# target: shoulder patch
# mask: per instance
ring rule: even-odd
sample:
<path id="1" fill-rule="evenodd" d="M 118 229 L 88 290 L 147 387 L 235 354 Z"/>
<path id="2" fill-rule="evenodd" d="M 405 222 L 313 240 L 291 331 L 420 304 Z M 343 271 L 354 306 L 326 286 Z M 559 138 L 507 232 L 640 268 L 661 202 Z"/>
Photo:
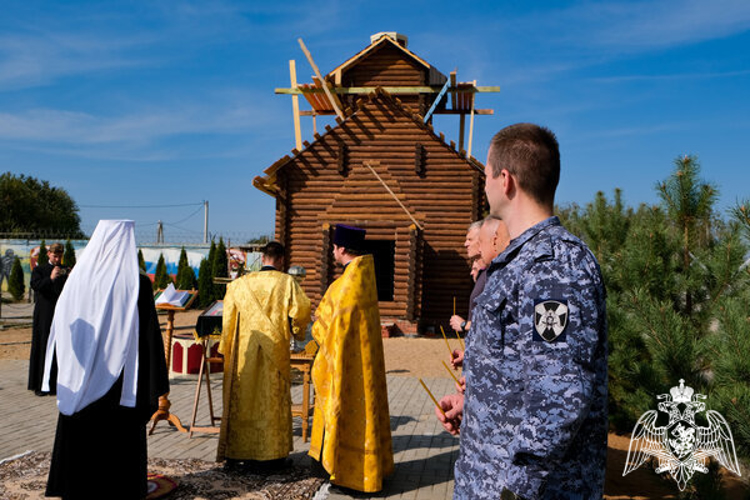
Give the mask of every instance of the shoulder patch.
<path id="1" fill-rule="evenodd" d="M 567 301 L 559 299 L 542 299 L 535 301 L 534 314 L 534 323 L 535 327 L 534 336 L 534 340 L 552 342 L 558 339 L 562 341 L 566 340 L 564 334 L 568 323 L 569 313 Z"/>

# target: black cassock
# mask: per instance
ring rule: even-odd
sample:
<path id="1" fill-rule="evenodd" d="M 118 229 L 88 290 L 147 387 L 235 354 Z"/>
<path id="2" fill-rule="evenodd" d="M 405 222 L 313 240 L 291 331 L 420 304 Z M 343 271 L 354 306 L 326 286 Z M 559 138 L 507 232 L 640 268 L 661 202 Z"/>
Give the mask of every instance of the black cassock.
<path id="1" fill-rule="evenodd" d="M 41 388 L 45 364 L 46 349 L 56 303 L 68 276 L 59 276 L 53 281 L 50 276 L 54 267 L 50 263 L 38 266 L 33 270 L 30 282 L 31 287 L 36 293 L 36 303 L 33 315 L 33 330 L 29 368 L 28 389 L 39 392 Z M 50 392 L 54 394 L 56 386 L 57 365 L 53 359 L 50 381 Z"/>
<path id="2" fill-rule="evenodd" d="M 47 487 L 46 496 L 59 496 L 65 499 L 138 499 L 146 497 L 147 477 L 147 446 L 145 425 L 158 407 L 158 397 L 169 391 L 169 386 L 163 342 L 155 309 L 150 280 L 141 274 L 138 304 L 139 320 L 139 360 L 136 408 L 127 408 L 119 405 L 122 386 L 122 375 L 105 396 L 71 416 L 59 415 Z"/>

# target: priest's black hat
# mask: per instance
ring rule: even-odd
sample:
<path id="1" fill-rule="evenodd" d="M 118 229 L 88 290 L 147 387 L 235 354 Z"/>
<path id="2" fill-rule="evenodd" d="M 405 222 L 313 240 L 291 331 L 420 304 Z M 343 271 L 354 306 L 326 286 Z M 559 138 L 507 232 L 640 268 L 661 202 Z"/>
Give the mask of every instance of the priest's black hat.
<path id="1" fill-rule="evenodd" d="M 366 230 L 352 226 L 340 224 L 336 224 L 335 227 L 333 239 L 333 243 L 338 246 L 354 250 L 361 250 L 363 247 L 363 243 L 365 239 Z"/>

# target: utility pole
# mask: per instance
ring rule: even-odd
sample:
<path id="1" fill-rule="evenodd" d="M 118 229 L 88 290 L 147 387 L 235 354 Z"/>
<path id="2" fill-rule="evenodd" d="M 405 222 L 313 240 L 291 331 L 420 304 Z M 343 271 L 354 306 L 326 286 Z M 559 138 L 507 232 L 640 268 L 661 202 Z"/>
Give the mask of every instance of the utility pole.
<path id="1" fill-rule="evenodd" d="M 209 207 L 208 202 L 207 200 L 204 200 L 204 234 L 203 243 L 206 244 L 208 243 L 208 211 Z"/>
<path id="2" fill-rule="evenodd" d="M 5 273 L 3 259 L 1 255 L 0 258 L 0 318 L 2 318 L 2 285 L 3 281 L 5 278 Z M 5 327 L 0 325 L 0 329 L 1 329 Z"/>

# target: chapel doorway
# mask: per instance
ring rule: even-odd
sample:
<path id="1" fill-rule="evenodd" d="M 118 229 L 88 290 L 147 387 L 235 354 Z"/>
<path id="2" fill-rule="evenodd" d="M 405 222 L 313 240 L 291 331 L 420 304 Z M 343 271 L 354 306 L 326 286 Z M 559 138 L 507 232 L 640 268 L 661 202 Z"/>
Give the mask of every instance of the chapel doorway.
<path id="1" fill-rule="evenodd" d="M 378 301 L 394 301 L 395 253 L 395 240 L 364 240 L 363 254 L 373 254 L 378 297 Z"/>

